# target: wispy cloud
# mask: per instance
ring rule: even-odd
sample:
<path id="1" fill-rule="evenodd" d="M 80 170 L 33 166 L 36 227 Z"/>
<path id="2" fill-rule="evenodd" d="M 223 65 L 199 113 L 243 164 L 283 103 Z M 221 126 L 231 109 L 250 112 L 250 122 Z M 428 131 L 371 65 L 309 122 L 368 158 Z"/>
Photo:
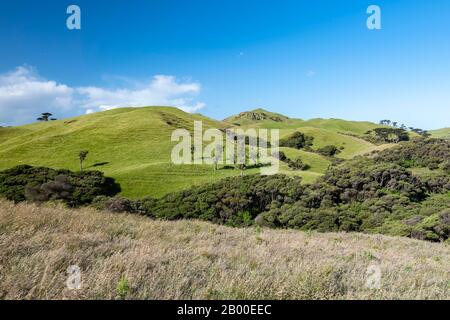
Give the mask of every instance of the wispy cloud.
<path id="1" fill-rule="evenodd" d="M 73 87 L 40 77 L 34 68 L 22 66 L 10 72 L 0 75 L 0 123 L 7 124 L 19 124 L 33 121 L 39 113 L 48 111 L 59 115 L 89 113 L 127 106 L 138 107 L 153 105 L 160 105 L 177 107 L 187 112 L 195 112 L 203 108 L 205 104 L 195 99 L 201 91 L 201 84 L 191 81 L 179 81 L 175 76 L 157 75 L 147 82 L 133 81 L 127 84 L 130 86 L 111 89 L 94 86 L 78 87 Z"/>

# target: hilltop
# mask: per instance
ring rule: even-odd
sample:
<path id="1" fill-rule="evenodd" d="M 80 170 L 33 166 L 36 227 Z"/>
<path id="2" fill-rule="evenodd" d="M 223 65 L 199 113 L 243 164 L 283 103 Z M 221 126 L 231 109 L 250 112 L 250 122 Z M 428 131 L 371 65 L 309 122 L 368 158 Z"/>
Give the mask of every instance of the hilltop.
<path id="1" fill-rule="evenodd" d="M 0 299 L 265 299 L 450 299 L 448 287 L 450 250 L 448 245 L 438 244 L 398 237 L 359 234 L 302 232 L 291 230 L 276 230 L 252 228 L 231 228 L 198 221 L 157 221 L 134 215 L 101 212 L 90 209 L 73 210 L 60 207 L 50 207 L 22 204 L 16 205 L 0 200 L 0 228 L 3 232 L 0 247 L 0 259 L 3 263 L 0 278 Z M 67 290 L 67 267 L 75 264 L 81 269 L 81 290 Z M 369 278 L 377 269 L 381 274 L 379 289 L 371 289 L 367 285 Z"/>
<path id="2" fill-rule="evenodd" d="M 239 175 L 240 171 L 225 168 L 215 171 L 211 165 L 173 165 L 170 158 L 172 148 L 177 143 L 170 140 L 173 130 L 183 128 L 193 132 L 194 121 L 202 121 L 204 129 L 211 128 L 225 129 L 230 127 L 280 129 L 280 138 L 287 137 L 293 133 L 299 131 L 314 138 L 311 150 L 300 150 L 289 148 L 280 149 L 289 157 L 299 157 L 309 167 L 305 171 L 294 171 L 282 162 L 281 172 L 290 175 L 301 176 L 306 183 L 312 182 L 322 175 L 331 162 L 329 158 L 314 151 L 331 144 L 339 148 L 340 152 L 336 157 L 346 159 L 390 146 L 371 143 L 364 138 L 365 132 L 381 126 L 370 122 L 347 121 L 338 119 L 317 119 L 307 120 L 295 119 L 279 114 L 260 109 L 244 112 L 221 121 L 214 120 L 199 114 L 190 114 L 173 107 L 147 107 L 143 108 L 122 108 L 61 120 L 37 123 L 16 127 L 0 128 L 0 170 L 23 164 L 56 168 L 65 168 L 75 171 L 80 169 L 77 156 L 80 150 L 88 150 L 89 154 L 85 164 L 88 170 L 99 170 L 116 179 L 122 187 L 122 195 L 133 198 L 147 196 L 160 197 L 168 193 L 219 180 L 226 177 Z M 257 173 L 259 169 L 249 169 L 246 174 Z"/>
<path id="3" fill-rule="evenodd" d="M 249 124 L 257 122 L 285 122 L 290 119 L 286 116 L 276 113 L 270 112 L 261 108 L 250 111 L 242 112 L 237 115 L 232 116 L 225 119 L 223 121 L 235 125 L 239 125 Z"/>

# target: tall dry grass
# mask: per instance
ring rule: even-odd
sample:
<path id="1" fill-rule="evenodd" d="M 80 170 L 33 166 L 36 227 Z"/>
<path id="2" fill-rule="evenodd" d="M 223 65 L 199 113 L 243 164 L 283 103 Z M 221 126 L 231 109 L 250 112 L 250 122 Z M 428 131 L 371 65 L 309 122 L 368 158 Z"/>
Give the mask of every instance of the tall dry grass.
<path id="1" fill-rule="evenodd" d="M 202 222 L 186 221 L 173 222 L 153 221 L 144 217 L 93 211 L 88 209 L 72 210 L 59 207 L 44 207 L 0 201 L 0 297 L 6 299 L 262 299 L 450 299 L 450 249 L 448 245 L 423 242 L 409 239 L 373 235 L 328 233 L 330 234 L 306 233 L 289 230 L 234 229 Z M 81 290 L 69 290 L 66 285 L 67 269 L 71 265 L 78 265 L 81 270 Z M 379 289 L 366 287 L 370 265 L 381 269 L 381 285 Z"/>

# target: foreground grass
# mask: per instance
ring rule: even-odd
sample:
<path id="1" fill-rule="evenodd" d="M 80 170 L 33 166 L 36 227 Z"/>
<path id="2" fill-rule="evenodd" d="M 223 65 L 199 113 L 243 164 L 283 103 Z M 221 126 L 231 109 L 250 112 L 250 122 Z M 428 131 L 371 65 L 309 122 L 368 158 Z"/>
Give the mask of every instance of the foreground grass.
<path id="1" fill-rule="evenodd" d="M 282 230 L 235 229 L 194 221 L 180 221 L 176 222 L 154 221 L 144 217 L 93 211 L 89 209 L 73 210 L 56 207 L 52 208 L 23 204 L 16 205 L 0 200 L 0 298 L 9 299 L 265 299 L 450 299 L 450 249 L 448 245 L 424 242 L 403 238 L 356 234 L 321 234 Z M 71 264 L 81 267 L 81 290 L 70 290 L 66 288 L 67 269 Z M 371 265 L 381 269 L 381 289 L 370 289 L 365 286 L 368 277 L 367 270 Z"/>

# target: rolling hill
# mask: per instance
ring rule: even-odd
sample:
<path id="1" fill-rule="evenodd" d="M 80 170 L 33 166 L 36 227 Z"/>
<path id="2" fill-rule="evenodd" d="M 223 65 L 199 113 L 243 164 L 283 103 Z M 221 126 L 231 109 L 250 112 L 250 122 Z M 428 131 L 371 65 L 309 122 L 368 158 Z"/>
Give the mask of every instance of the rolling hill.
<path id="1" fill-rule="evenodd" d="M 147 107 L 145 108 L 122 108 L 73 118 L 14 127 L 0 128 L 0 171 L 21 164 L 79 170 L 78 154 L 79 150 L 88 150 L 89 154 L 85 163 L 85 168 L 99 170 L 114 178 L 121 184 L 124 196 L 134 198 L 146 196 L 160 197 L 170 192 L 186 189 L 193 185 L 201 184 L 240 174 L 238 170 L 222 168 L 214 172 L 213 165 L 175 165 L 171 163 L 170 155 L 175 142 L 171 142 L 171 134 L 173 130 L 183 128 L 193 132 L 194 120 L 203 121 L 204 129 L 211 128 L 225 129 L 230 127 L 280 129 L 280 137 L 286 136 L 297 130 L 314 137 L 313 150 L 331 144 L 343 148 L 339 156 L 346 159 L 384 147 L 377 146 L 358 137 L 379 125 L 368 122 L 358 122 L 335 119 L 314 119 L 306 121 L 299 119 L 293 119 L 261 109 L 245 112 L 221 121 L 217 121 L 198 114 L 189 114 L 175 108 L 167 107 Z M 330 160 L 316 153 L 286 148 L 282 150 L 290 157 L 299 157 L 311 167 L 306 171 L 293 171 L 283 164 L 280 169 L 282 173 L 301 176 L 307 183 L 312 182 L 324 172 L 330 163 Z M 257 173 L 259 169 L 249 169 L 247 173 Z"/>
<path id="2" fill-rule="evenodd" d="M 223 128 L 223 124 L 199 115 L 188 114 L 174 108 L 154 107 L 150 108 L 125 108 L 87 115 L 75 118 L 43 123 L 36 123 L 15 128 L 7 128 L 0 130 L 0 170 L 21 164 L 80 170 L 77 155 L 80 150 L 90 150 L 85 167 L 102 171 L 107 175 L 116 178 L 122 187 L 123 195 L 131 197 L 139 197 L 149 195 L 159 197 L 168 192 L 187 188 L 192 185 L 207 182 L 238 173 L 231 170 L 221 170 L 214 172 L 210 165 L 177 166 L 171 163 L 171 151 L 174 144 L 171 140 L 172 131 L 179 128 L 193 130 L 193 120 L 202 120 L 205 127 Z"/>
<path id="3" fill-rule="evenodd" d="M 450 139 L 450 128 L 441 128 L 443 129 L 434 130 L 430 131 L 431 135 L 436 138 L 446 139 Z"/>

